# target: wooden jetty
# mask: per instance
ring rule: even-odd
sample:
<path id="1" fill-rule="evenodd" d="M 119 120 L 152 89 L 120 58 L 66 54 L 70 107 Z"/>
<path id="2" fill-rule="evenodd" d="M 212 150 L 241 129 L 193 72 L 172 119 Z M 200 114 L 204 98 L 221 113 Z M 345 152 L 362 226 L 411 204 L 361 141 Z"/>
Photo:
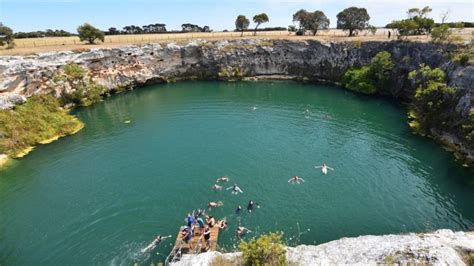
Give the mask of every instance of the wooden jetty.
<path id="1" fill-rule="evenodd" d="M 195 227 L 193 236 L 191 240 L 186 243 L 181 232 L 184 228 L 184 226 L 181 226 L 177 236 L 175 244 L 170 254 L 166 259 L 167 266 L 171 262 L 175 262 L 180 260 L 181 256 L 185 254 L 199 254 L 203 252 L 211 251 L 215 251 L 217 248 L 217 244 L 219 232 L 219 228 L 216 224 L 214 227 L 210 228 L 211 234 L 210 241 L 210 245 L 209 249 L 206 249 L 206 243 L 204 238 L 201 234 L 200 230 L 198 226 Z M 202 232 L 203 234 L 204 230 L 203 228 Z"/>

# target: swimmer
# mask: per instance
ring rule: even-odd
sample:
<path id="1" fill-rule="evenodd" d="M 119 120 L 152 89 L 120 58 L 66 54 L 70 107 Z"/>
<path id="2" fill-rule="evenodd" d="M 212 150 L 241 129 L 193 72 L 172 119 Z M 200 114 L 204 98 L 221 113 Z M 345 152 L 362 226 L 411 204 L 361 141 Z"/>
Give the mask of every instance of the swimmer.
<path id="1" fill-rule="evenodd" d="M 218 183 L 222 181 L 223 182 L 227 182 L 231 179 L 227 176 L 222 176 L 218 178 L 216 182 Z"/>
<path id="2" fill-rule="evenodd" d="M 232 194 L 237 195 L 235 194 L 242 193 L 244 192 L 236 185 L 238 184 L 234 184 L 234 185 L 226 189 L 227 190 L 232 189 Z"/>
<path id="3" fill-rule="evenodd" d="M 300 184 L 300 182 L 305 182 L 305 180 L 297 176 L 294 176 L 288 180 L 288 184 L 289 183 L 295 184 L 294 183 Z"/>
<path id="4" fill-rule="evenodd" d="M 252 232 L 252 231 L 242 226 L 238 226 L 237 230 L 236 231 L 236 235 L 241 241 L 242 239 L 241 237 L 247 232 Z"/>
<path id="5" fill-rule="evenodd" d="M 222 190 L 222 186 L 220 186 L 216 184 L 215 184 L 210 188 L 215 191 L 219 191 Z"/>
<path id="6" fill-rule="evenodd" d="M 224 220 L 220 220 L 218 223 L 219 229 L 222 230 L 226 230 L 228 228 L 228 224 L 225 219 Z"/>
<path id="7" fill-rule="evenodd" d="M 213 208 L 219 207 L 223 205 L 224 204 L 220 201 L 218 202 L 214 202 L 212 201 L 208 203 L 208 208 L 211 210 Z"/>
<path id="8" fill-rule="evenodd" d="M 239 205 L 236 210 L 235 213 L 238 215 L 240 215 L 242 210 L 242 206 L 240 205 Z"/>
<path id="9" fill-rule="evenodd" d="M 251 213 L 253 211 L 254 205 L 256 205 L 258 209 L 259 208 L 260 208 L 259 204 L 255 202 L 252 200 L 250 200 L 247 207 L 248 212 Z"/>
<path id="10" fill-rule="evenodd" d="M 167 236 L 164 236 L 158 235 L 147 247 L 141 250 L 142 253 L 148 252 L 153 250 L 161 241 L 167 238 L 170 238 L 171 236 L 172 235 Z"/>
<path id="11" fill-rule="evenodd" d="M 325 175 L 328 173 L 328 169 L 330 170 L 334 170 L 334 168 L 332 168 L 326 165 L 326 163 L 324 163 L 320 166 L 315 166 L 315 168 L 321 168 L 321 172 Z"/>

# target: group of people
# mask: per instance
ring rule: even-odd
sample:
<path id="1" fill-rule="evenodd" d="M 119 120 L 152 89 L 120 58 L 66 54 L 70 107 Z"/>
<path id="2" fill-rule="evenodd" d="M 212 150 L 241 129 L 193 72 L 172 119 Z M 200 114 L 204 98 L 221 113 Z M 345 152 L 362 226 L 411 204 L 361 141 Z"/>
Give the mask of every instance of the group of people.
<path id="1" fill-rule="evenodd" d="M 300 177 L 295 175 L 296 176 L 291 177 L 288 181 L 288 183 L 296 184 L 300 184 L 305 181 L 304 179 Z M 327 175 L 329 169 L 330 170 L 334 170 L 334 168 L 332 168 L 326 165 L 326 163 L 324 163 L 320 166 L 315 166 L 315 168 L 320 168 L 322 173 L 322 174 Z"/>
<path id="2" fill-rule="evenodd" d="M 187 244 L 189 249 L 193 250 L 192 239 L 195 235 L 199 236 L 199 240 L 204 239 L 206 251 L 211 248 L 211 228 L 216 226 L 221 230 L 226 230 L 228 227 L 228 223 L 225 219 L 217 221 L 212 215 L 207 215 L 204 210 L 200 209 L 188 214 L 186 219 L 187 225 L 183 227 L 180 233 L 180 238 Z M 163 237 L 159 234 L 153 241 L 152 243 L 142 250 L 142 252 L 147 252 L 153 249 L 164 239 L 171 237 L 171 236 Z M 222 176 L 217 179 L 215 184 L 210 188 L 215 191 L 219 191 L 224 188 L 218 184 L 225 182 L 229 182 L 230 178 L 227 176 Z M 236 235 L 239 240 L 242 240 L 242 237 L 246 232 L 253 232 L 247 228 L 239 225 L 236 230 Z M 231 194 L 235 195 L 244 193 L 242 189 L 235 183 L 225 190 L 231 190 Z M 260 206 L 257 202 L 250 200 L 247 205 L 247 212 L 251 214 L 255 207 L 260 208 Z M 288 183 L 296 184 L 300 184 L 306 180 L 296 175 L 288 180 Z M 322 174 L 326 175 L 329 170 L 333 170 L 335 169 L 330 167 L 324 162 L 321 166 L 314 166 L 321 169 Z M 220 200 L 216 202 L 212 201 L 207 204 L 209 209 L 210 210 L 224 205 Z M 240 215 L 243 209 L 241 205 L 238 205 L 235 211 L 235 215 Z M 195 230 L 197 226 L 198 230 Z"/>

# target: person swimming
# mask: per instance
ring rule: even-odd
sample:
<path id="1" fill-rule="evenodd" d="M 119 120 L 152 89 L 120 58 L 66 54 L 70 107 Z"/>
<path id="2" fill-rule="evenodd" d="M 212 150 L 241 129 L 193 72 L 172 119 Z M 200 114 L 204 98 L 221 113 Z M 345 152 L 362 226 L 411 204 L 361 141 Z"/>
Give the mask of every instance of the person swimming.
<path id="1" fill-rule="evenodd" d="M 227 176 L 223 176 L 219 177 L 216 181 L 217 183 L 222 182 L 227 182 L 231 179 Z"/>
<path id="2" fill-rule="evenodd" d="M 222 221 L 221 219 L 218 223 L 219 229 L 222 230 L 226 230 L 228 228 L 228 224 L 224 218 Z"/>
<path id="3" fill-rule="evenodd" d="M 171 237 L 171 235 L 167 236 L 165 236 L 157 235 L 156 237 L 148 246 L 141 250 L 142 253 L 149 252 L 147 251 L 152 251 L 161 241 L 167 238 Z"/>
<path id="4" fill-rule="evenodd" d="M 234 184 L 234 185 L 226 189 L 227 190 L 232 189 L 232 192 L 231 193 L 235 195 L 240 193 L 244 193 L 243 192 L 237 185 L 238 184 Z"/>
<path id="5" fill-rule="evenodd" d="M 236 236 L 241 240 L 242 240 L 242 236 L 247 232 L 252 232 L 252 231 L 242 226 L 238 226 L 237 230 L 236 231 Z"/>
<path id="6" fill-rule="evenodd" d="M 215 202 L 212 201 L 208 203 L 208 207 L 210 211 L 213 207 L 214 208 L 218 207 L 223 206 L 223 203 L 221 201 Z"/>
<path id="7" fill-rule="evenodd" d="M 247 206 L 247 209 L 250 214 L 252 212 L 255 205 L 258 207 L 256 208 L 260 208 L 259 204 L 255 202 L 252 200 L 250 200 Z"/>
<path id="8" fill-rule="evenodd" d="M 328 169 L 330 170 L 334 170 L 334 168 L 332 168 L 326 165 L 325 161 L 321 166 L 315 166 L 315 168 L 321 168 L 321 172 L 325 175 L 328 173 Z"/>
<path id="9" fill-rule="evenodd" d="M 293 183 L 293 184 L 295 183 L 300 184 L 300 182 L 305 182 L 305 180 L 297 176 L 294 176 L 288 180 L 288 183 Z"/>
<path id="10" fill-rule="evenodd" d="M 215 184 L 210 188 L 215 191 L 219 191 L 222 190 L 222 186 L 220 186 L 216 184 Z"/>
<path id="11" fill-rule="evenodd" d="M 240 215 L 242 210 L 242 206 L 240 204 L 235 211 L 236 214 L 239 215 Z"/>

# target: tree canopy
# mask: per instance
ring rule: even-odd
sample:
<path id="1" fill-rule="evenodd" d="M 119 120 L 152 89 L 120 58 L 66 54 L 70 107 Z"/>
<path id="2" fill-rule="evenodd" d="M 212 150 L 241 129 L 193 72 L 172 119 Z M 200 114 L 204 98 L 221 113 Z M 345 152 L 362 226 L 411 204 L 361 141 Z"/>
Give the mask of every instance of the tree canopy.
<path id="1" fill-rule="evenodd" d="M 256 23 L 255 32 L 254 30 L 254 35 L 256 35 L 257 28 L 263 23 L 269 22 L 269 19 L 266 13 L 262 13 L 254 16 L 253 19 L 254 23 Z"/>
<path id="2" fill-rule="evenodd" d="M 359 31 L 365 29 L 369 27 L 369 23 L 370 17 L 366 9 L 364 8 L 353 7 L 349 7 L 337 14 L 337 29 L 349 30 L 349 36 L 352 36 Z"/>
<path id="3" fill-rule="evenodd" d="M 316 35 L 318 30 L 322 29 L 326 29 L 329 27 L 330 21 L 322 11 L 317 10 L 313 12 L 309 12 L 304 9 L 297 11 L 293 16 L 293 21 L 298 22 L 299 26 L 299 31 L 303 33 L 308 30 L 312 32 L 313 35 Z"/>
<path id="4" fill-rule="evenodd" d="M 84 24 L 78 27 L 77 30 L 79 37 L 81 41 L 86 41 L 90 44 L 94 44 L 95 40 L 99 40 L 103 42 L 104 40 L 104 32 L 87 23 L 84 23 Z"/>
<path id="5" fill-rule="evenodd" d="M 250 22 L 244 15 L 239 15 L 236 20 L 235 22 L 235 26 L 237 31 L 241 31 L 241 36 L 243 36 L 243 31 L 247 29 L 248 29 Z"/>
<path id="6" fill-rule="evenodd" d="M 14 37 L 12 29 L 6 26 L 0 22 L 0 46 L 7 44 L 8 48 L 13 48 L 14 44 Z"/>
<path id="7" fill-rule="evenodd" d="M 386 26 L 397 29 L 401 36 L 416 35 L 429 34 L 435 24 L 433 19 L 426 16 L 433 10 L 429 6 L 425 6 L 425 7 L 421 9 L 417 8 L 412 8 L 407 11 L 408 19 L 397 20 L 391 21 L 393 22 Z"/>

